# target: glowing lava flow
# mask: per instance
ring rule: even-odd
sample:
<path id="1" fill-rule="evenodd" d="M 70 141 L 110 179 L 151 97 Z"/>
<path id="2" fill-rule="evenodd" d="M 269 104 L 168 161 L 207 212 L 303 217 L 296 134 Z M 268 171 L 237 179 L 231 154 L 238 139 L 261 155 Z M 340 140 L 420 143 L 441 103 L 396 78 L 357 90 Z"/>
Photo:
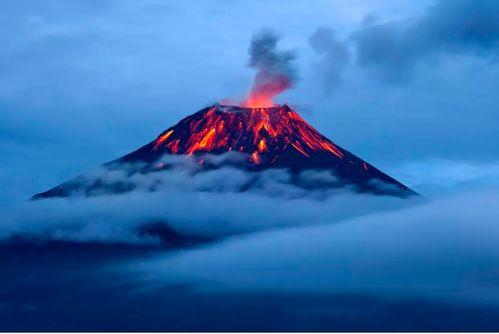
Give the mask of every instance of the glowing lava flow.
<path id="1" fill-rule="evenodd" d="M 160 136 L 156 141 L 156 143 L 153 149 L 156 150 L 163 142 L 167 140 L 174 131 L 175 130 L 170 130 Z"/>
<path id="2" fill-rule="evenodd" d="M 282 152 L 291 149 L 309 159 L 314 152 L 327 152 L 342 160 L 344 156 L 344 152 L 323 136 L 286 105 L 267 108 L 248 108 L 216 105 L 186 118 L 176 125 L 159 136 L 153 143 L 153 149 L 166 151 L 167 153 L 192 155 L 198 153 L 212 153 L 217 154 L 232 151 L 237 151 L 248 154 L 250 162 L 255 164 L 266 163 L 271 164 L 277 160 Z"/>

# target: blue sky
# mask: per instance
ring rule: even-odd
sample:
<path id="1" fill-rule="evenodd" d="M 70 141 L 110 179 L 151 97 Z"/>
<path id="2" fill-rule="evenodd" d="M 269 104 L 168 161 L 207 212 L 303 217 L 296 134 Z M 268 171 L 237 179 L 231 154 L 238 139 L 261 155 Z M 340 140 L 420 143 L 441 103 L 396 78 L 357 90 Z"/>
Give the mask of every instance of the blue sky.
<path id="1" fill-rule="evenodd" d="M 279 102 L 288 103 L 333 141 L 421 191 L 489 183 L 498 179 L 499 99 L 497 92 L 499 81 L 499 3 L 493 0 L 421 1 L 261 1 L 81 1 L 30 1 L 0 0 L 0 154 L 2 161 L 0 172 L 0 197 L 5 202 L 27 198 L 90 168 L 129 152 L 151 140 L 162 131 L 187 115 L 224 98 L 243 98 L 250 87 L 254 73 L 248 66 L 248 47 L 251 37 L 263 29 L 272 29 L 282 37 L 280 47 L 297 52 L 297 82 L 294 88 L 278 98 Z M 319 29 L 327 34 L 319 48 L 310 41 Z M 347 57 L 343 62 L 337 58 L 338 50 L 344 50 Z"/>

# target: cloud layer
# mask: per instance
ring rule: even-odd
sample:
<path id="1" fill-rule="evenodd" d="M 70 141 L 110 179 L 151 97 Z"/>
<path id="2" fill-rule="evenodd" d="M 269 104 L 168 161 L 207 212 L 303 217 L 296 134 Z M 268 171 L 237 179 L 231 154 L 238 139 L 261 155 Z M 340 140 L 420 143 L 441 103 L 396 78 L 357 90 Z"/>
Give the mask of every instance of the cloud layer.
<path id="1" fill-rule="evenodd" d="M 403 200 L 399 198 L 357 194 L 353 189 L 308 190 L 294 186 L 290 181 L 290 175 L 284 170 L 274 170 L 258 173 L 253 173 L 230 167 L 223 167 L 205 172 L 196 172 L 197 164 L 185 157 L 170 157 L 169 162 L 173 167 L 169 169 L 145 174 L 132 172 L 137 166 L 121 169 L 99 168 L 79 178 L 79 182 L 84 182 L 87 188 L 79 194 L 77 189 L 70 198 L 56 199 L 45 199 L 23 203 L 1 210 L 0 239 L 4 240 L 17 237 L 44 240 L 59 240 L 89 242 L 155 243 L 160 240 L 142 232 L 152 225 L 162 225 L 187 238 L 221 238 L 229 235 L 287 226 L 319 224 L 336 221 L 374 211 L 392 209 L 413 204 L 411 200 Z M 309 183 L 331 182 L 334 177 L 326 172 L 307 171 L 298 177 Z M 111 195 L 101 189 L 118 188 L 130 191 L 119 195 Z M 92 184 L 100 185 L 92 191 Z"/>
<path id="2" fill-rule="evenodd" d="M 499 192 L 495 189 L 472 192 L 458 196 L 451 196 L 419 206 L 346 220 L 341 223 L 285 229 L 242 237 L 235 237 L 215 245 L 168 256 L 159 256 L 153 260 L 148 259 L 128 267 L 146 284 L 168 285 L 180 282 L 189 282 L 202 291 L 240 291 L 285 292 L 327 295 L 342 294 L 361 294 L 378 295 L 387 298 L 418 298 L 470 303 L 499 303 L 498 263 L 499 255 L 496 250 L 499 239 L 499 225 L 497 224 Z"/>

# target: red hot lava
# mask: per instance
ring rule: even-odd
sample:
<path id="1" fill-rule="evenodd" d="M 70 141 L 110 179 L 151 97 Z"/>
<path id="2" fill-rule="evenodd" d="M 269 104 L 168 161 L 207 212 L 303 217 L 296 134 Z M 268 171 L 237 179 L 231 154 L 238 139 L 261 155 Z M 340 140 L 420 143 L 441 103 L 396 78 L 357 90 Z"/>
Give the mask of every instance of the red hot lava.
<path id="1" fill-rule="evenodd" d="M 324 152 L 330 154 L 338 159 L 343 159 L 345 153 L 322 135 L 286 105 L 267 108 L 248 108 L 216 105 L 188 117 L 175 126 L 167 130 L 154 141 L 153 150 L 164 151 L 173 154 L 220 153 L 234 151 L 248 154 L 250 162 L 255 164 L 266 163 L 273 164 L 283 152 L 290 149 L 307 158 L 317 152 Z"/>

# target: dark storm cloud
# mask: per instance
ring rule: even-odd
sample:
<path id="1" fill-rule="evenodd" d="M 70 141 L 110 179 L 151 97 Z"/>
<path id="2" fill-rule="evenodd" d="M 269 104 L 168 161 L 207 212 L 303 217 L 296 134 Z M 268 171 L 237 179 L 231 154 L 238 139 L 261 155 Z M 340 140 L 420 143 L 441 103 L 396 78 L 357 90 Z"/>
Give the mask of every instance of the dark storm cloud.
<path id="1" fill-rule="evenodd" d="M 343 74 L 350 60 L 350 55 L 346 44 L 342 42 L 338 41 L 333 30 L 325 27 L 321 27 L 310 37 L 309 42 L 314 49 L 321 57 L 317 70 L 317 74 L 324 84 L 327 92 L 337 87 L 340 83 Z"/>
<path id="2" fill-rule="evenodd" d="M 417 65 L 425 61 L 433 61 L 445 55 L 459 54 L 482 57 L 493 61 L 497 60 L 499 48 L 499 2 L 494 0 L 464 0 L 446 1 L 440 0 L 428 7 L 421 17 L 415 19 L 381 22 L 371 15 L 367 16 L 362 27 L 354 33 L 353 38 L 357 51 L 358 61 L 360 65 L 373 71 L 384 79 L 393 82 L 403 82 L 409 79 Z"/>

